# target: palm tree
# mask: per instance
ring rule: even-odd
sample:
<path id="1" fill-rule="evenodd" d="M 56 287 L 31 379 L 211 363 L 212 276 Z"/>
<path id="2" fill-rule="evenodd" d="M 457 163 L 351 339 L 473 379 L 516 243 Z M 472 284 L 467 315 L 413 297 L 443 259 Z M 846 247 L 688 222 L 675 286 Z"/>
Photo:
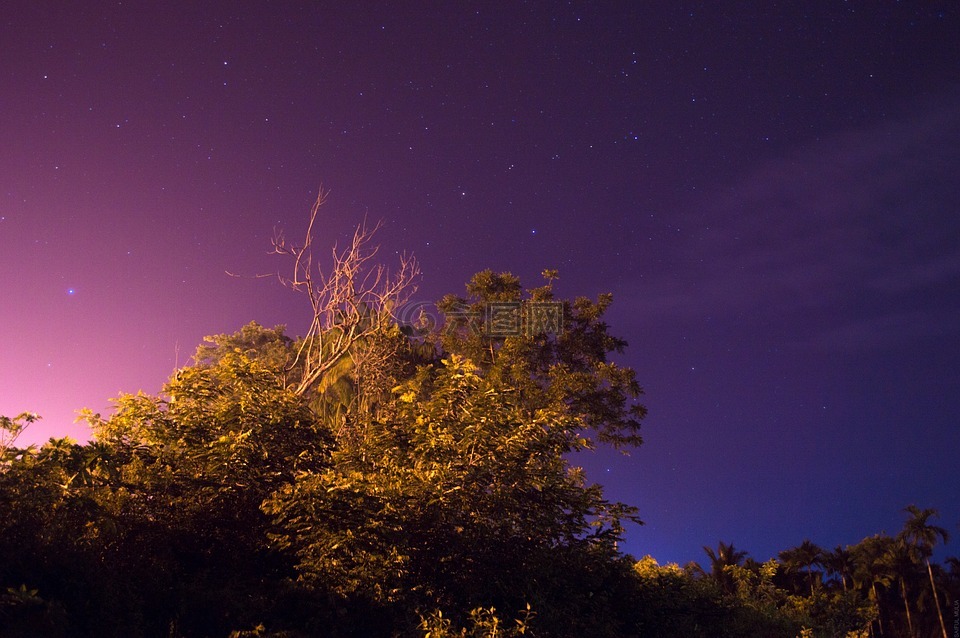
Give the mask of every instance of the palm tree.
<path id="1" fill-rule="evenodd" d="M 953 556 L 947 558 L 944 562 L 949 569 L 949 574 L 954 577 L 960 578 L 960 558 Z"/>
<path id="2" fill-rule="evenodd" d="M 892 573 L 899 581 L 910 638 L 915 638 L 916 634 L 914 630 L 906 585 L 907 577 L 914 573 L 917 566 L 916 559 L 916 554 L 910 546 L 901 538 L 896 538 L 888 547 L 885 556 L 885 561 Z"/>
<path id="3" fill-rule="evenodd" d="M 806 538 L 799 546 L 780 552 L 780 558 L 784 563 L 788 570 L 798 570 L 802 568 L 806 568 L 810 589 L 811 596 L 814 596 L 814 590 L 813 565 L 823 565 L 824 550 Z"/>
<path id="4" fill-rule="evenodd" d="M 881 596 L 876 586 L 888 587 L 891 581 L 889 568 L 886 558 L 888 547 L 893 543 L 893 539 L 883 533 L 865 539 L 851 548 L 854 561 L 853 579 L 855 589 L 868 588 L 868 598 L 873 601 L 876 611 L 879 636 L 884 637 L 883 621 L 884 615 Z M 873 628 L 872 623 L 870 629 L 873 636 Z"/>
<path id="5" fill-rule="evenodd" d="M 720 540 L 716 552 L 711 548 L 705 545 L 703 548 L 710 560 L 710 575 L 720 586 L 722 590 L 728 593 L 732 593 L 733 589 L 733 582 L 729 572 L 725 567 L 739 565 L 749 554 L 745 551 L 735 550 L 733 543 L 727 544 Z"/>
<path id="6" fill-rule="evenodd" d="M 833 551 L 825 551 L 822 557 L 823 565 L 829 573 L 840 576 L 843 590 L 845 593 L 848 589 L 848 585 L 847 578 L 852 575 L 855 566 L 853 554 L 848 546 L 846 549 L 841 546 L 837 546 Z"/>
<path id="7" fill-rule="evenodd" d="M 945 544 L 950 537 L 944 528 L 927 523 L 930 518 L 940 516 L 935 509 L 921 509 L 914 505 L 909 505 L 904 511 L 911 515 L 906 522 L 900 537 L 906 541 L 910 547 L 922 556 L 926 565 L 943 638 L 947 638 L 947 633 L 944 622 L 932 570 L 929 559 L 939 536 Z"/>

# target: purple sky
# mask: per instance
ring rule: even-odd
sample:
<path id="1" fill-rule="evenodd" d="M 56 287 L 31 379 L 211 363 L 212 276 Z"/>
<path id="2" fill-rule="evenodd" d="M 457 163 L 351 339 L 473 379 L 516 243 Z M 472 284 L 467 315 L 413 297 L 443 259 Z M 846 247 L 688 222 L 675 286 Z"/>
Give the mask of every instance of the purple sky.
<path id="1" fill-rule="evenodd" d="M 691 2 L 551 3 L 546 2 L 316 3 L 12 3 L 0 23 L 0 414 L 41 413 L 25 440 L 87 433 L 72 420 L 81 406 L 104 411 L 119 392 L 156 392 L 178 363 L 184 365 L 204 335 L 234 331 L 250 320 L 303 332 L 309 308 L 273 280 L 227 277 L 225 270 L 252 275 L 285 266 L 266 252 L 276 226 L 297 238 L 320 183 L 333 190 L 317 240 L 324 247 L 344 238 L 364 216 L 385 222 L 378 237 L 387 263 L 403 250 L 416 254 L 425 274 L 417 298 L 426 302 L 455 291 L 478 269 L 510 270 L 534 287 L 544 267 L 560 269 L 560 295 L 615 294 L 609 324 L 632 344 L 620 362 L 634 367 L 647 392 L 646 444 L 627 458 L 605 450 L 582 460 L 591 477 L 639 508 L 648 525 L 630 530 L 624 550 L 668 561 L 702 560 L 702 546 L 723 539 L 764 559 L 807 538 L 829 547 L 900 528 L 907 503 L 940 509 L 939 523 L 956 533 L 960 515 L 960 178 L 960 6 L 953 3 L 797 3 L 784 9 L 764 0 L 727 9 Z"/>

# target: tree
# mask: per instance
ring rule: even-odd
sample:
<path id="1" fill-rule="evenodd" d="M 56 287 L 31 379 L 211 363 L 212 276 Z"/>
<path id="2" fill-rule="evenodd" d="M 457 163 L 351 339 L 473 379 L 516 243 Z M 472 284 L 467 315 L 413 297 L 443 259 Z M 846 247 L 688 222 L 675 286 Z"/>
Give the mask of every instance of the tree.
<path id="1" fill-rule="evenodd" d="M 117 583 L 106 576 L 115 567 L 108 557 L 118 530 L 110 487 L 106 483 L 116 477 L 105 464 L 109 463 L 100 446 L 80 445 L 68 438 L 52 439 L 39 448 L 21 451 L 0 477 L 0 589 L 9 586 L 38 591 L 30 605 L 19 604 L 4 611 L 1 626 L 21 626 L 22 635 L 67 635 L 63 628 L 66 622 L 64 608 L 73 608 L 73 635 L 93 632 L 90 619 L 71 604 L 79 598 L 83 600 L 80 608 L 104 607 L 114 611 L 112 628 L 118 633 L 136 632 L 127 622 L 131 617 L 123 608 L 126 601 L 112 585 Z M 128 592 L 137 586 L 126 585 Z"/>
<path id="2" fill-rule="evenodd" d="M 820 547 L 813 543 L 809 539 L 805 539 L 799 546 L 780 552 L 780 558 L 784 563 L 788 571 L 796 571 L 800 569 L 805 569 L 807 573 L 811 597 L 814 592 L 815 583 L 812 570 L 813 566 L 822 564 L 824 552 Z"/>
<path id="3" fill-rule="evenodd" d="M 939 537 L 945 544 L 949 538 L 948 532 L 944 528 L 928 523 L 929 519 L 939 515 L 935 509 L 921 509 L 914 505 L 909 505 L 905 510 L 910 516 L 906 522 L 900 536 L 914 550 L 922 557 L 926 565 L 936 609 L 943 637 L 947 638 L 947 633 L 943 618 L 933 574 L 929 558 Z"/>
<path id="4" fill-rule="evenodd" d="M 334 452 L 330 471 L 304 476 L 274 497 L 266 506 L 282 530 L 273 536 L 283 548 L 291 548 L 299 555 L 301 572 L 315 582 L 334 583 L 343 595 L 361 594 L 388 601 L 419 589 L 424 599 L 442 607 L 470 608 L 470 603 L 507 605 L 510 597 L 522 592 L 532 596 L 530 573 L 574 548 L 613 555 L 621 519 L 634 519 L 631 509 L 604 500 L 598 487 L 586 485 L 581 471 L 570 467 L 563 454 L 584 447 L 575 430 L 580 425 L 561 411 L 526 414 L 515 393 L 503 392 L 468 361 L 453 354 L 438 366 L 426 369 L 397 389 L 395 408 L 372 428 L 362 447 L 343 447 Z"/>
<path id="5" fill-rule="evenodd" d="M 864 539 L 851 549 L 855 566 L 853 577 L 855 587 L 863 587 L 868 589 L 870 598 L 874 604 L 879 635 L 884 636 L 884 623 L 885 612 L 878 586 L 888 587 L 892 580 L 892 575 L 889 558 L 889 549 L 893 542 L 892 538 L 884 534 L 879 534 Z"/>
<path id="6" fill-rule="evenodd" d="M 190 365 L 178 369 L 159 394 L 122 394 L 110 416 L 85 412 L 95 440 L 82 445 L 64 437 L 27 450 L 14 447 L 16 437 L 36 416 L 0 417 L 0 620 L 7 635 L 319 635 L 512 635 L 557 636 L 732 636 L 861 635 L 876 617 L 880 632 L 901 633 L 899 598 L 909 634 L 915 633 L 909 593 L 919 592 L 914 609 L 926 610 L 919 557 L 925 558 L 934 601 L 940 606 L 930 554 L 946 531 L 929 523 L 936 511 L 908 507 L 911 517 L 897 539 L 881 534 L 826 554 L 808 540 L 781 554 L 802 594 L 804 570 L 811 595 L 796 595 L 778 587 L 777 560 L 758 563 L 729 543 L 707 548 L 711 577 L 622 555 L 616 550 L 627 523 L 640 522 L 635 508 L 608 499 L 574 464 L 577 454 L 607 443 L 625 452 L 641 443 L 642 391 L 632 371 L 611 360 L 626 347 L 603 320 L 613 298 L 563 300 L 553 296 L 557 271 L 544 270 L 545 285 L 526 291 L 511 273 L 479 272 L 467 283 L 465 296 L 447 295 L 437 305 L 446 319 L 436 326 L 403 323 L 398 305 L 412 289 L 413 260 L 394 279 L 371 264 L 370 232 L 361 227 L 327 273 L 316 268 L 309 248 L 323 192 L 313 208 L 304 247 L 291 246 L 279 235 L 273 247 L 294 260 L 293 276 L 282 281 L 309 298 L 313 322 L 302 339 L 251 322 L 233 334 L 207 336 Z M 817 587 L 815 564 L 840 576 L 841 586 Z M 937 571 L 948 602 L 956 589 L 953 581 Z M 515 331 L 503 331 L 503 319 L 516 319 Z M 930 627 L 918 613 L 917 629 L 925 635 Z"/>
<path id="7" fill-rule="evenodd" d="M 508 273 L 498 273 L 488 270 L 476 274 L 467 285 L 467 296 L 446 295 L 436 306 L 448 316 L 437 345 L 444 351 L 463 355 L 487 373 L 516 389 L 530 410 L 550 403 L 562 403 L 582 422 L 583 430 L 591 432 L 590 443 L 606 443 L 624 449 L 641 444 L 640 423 L 647 411 L 638 400 L 643 392 L 632 369 L 620 366 L 609 360 L 611 355 L 622 353 L 627 345 L 626 341 L 612 335 L 602 317 L 614 300 L 611 294 L 600 294 L 595 302 L 585 297 L 560 301 L 554 299 L 553 280 L 558 278 L 557 271 L 548 269 L 543 272 L 547 285 L 529 290 L 525 297 L 519 279 Z M 557 334 L 536 331 L 532 321 L 523 319 L 524 307 L 531 315 L 539 304 L 557 304 L 556 312 L 562 317 L 562 330 Z M 498 305 L 514 306 L 519 312 L 525 334 L 511 337 L 496 333 L 496 319 L 490 311 Z"/>
<path id="8" fill-rule="evenodd" d="M 915 573 L 917 566 L 915 553 L 903 538 L 893 538 L 888 544 L 883 558 L 890 572 L 899 583 L 909 635 L 912 638 L 916 637 L 910 604 L 910 595 L 907 588 L 907 582 Z"/>
<path id="9" fill-rule="evenodd" d="M 832 574 L 840 576 L 842 588 L 845 593 L 848 589 L 848 578 L 851 578 L 855 567 L 854 557 L 849 547 L 845 548 L 839 545 L 833 550 L 824 552 L 822 558 L 824 567 Z"/>
<path id="10" fill-rule="evenodd" d="M 346 430 L 355 436 L 337 436 L 329 470 L 302 474 L 267 501 L 264 507 L 277 524 L 272 536 L 280 548 L 297 554 L 301 576 L 309 582 L 332 584 L 342 596 L 365 596 L 378 601 L 465 611 L 484 605 L 506 610 L 530 602 L 541 618 L 557 620 L 567 614 L 576 623 L 574 595 L 559 603 L 553 580 L 560 564 L 567 565 L 569 575 L 613 560 L 625 521 L 639 521 L 633 508 L 604 499 L 601 487 L 587 484 L 581 469 L 571 466 L 568 454 L 593 447 L 595 438 L 625 445 L 638 442 L 636 417 L 642 412 L 631 403 L 639 393 L 632 371 L 606 362 L 607 353 L 625 345 L 609 337 L 600 319 L 609 299 L 596 304 L 583 299 L 559 304 L 571 334 L 533 334 L 485 338 L 490 328 L 481 321 L 478 334 L 452 317 L 451 325 L 409 334 L 406 347 L 394 351 L 419 365 L 395 368 L 391 393 L 374 412 L 347 411 Z M 498 297 L 521 301 L 519 282 L 507 273 L 486 273 L 477 274 L 467 287 L 475 305 Z M 416 354 L 421 343 L 434 343 L 427 358 Z M 547 297 L 543 288 L 532 294 Z"/>
<path id="11" fill-rule="evenodd" d="M 739 566 L 748 555 L 746 551 L 736 550 L 732 543 L 728 544 L 720 540 L 716 551 L 708 546 L 702 547 L 710 560 L 710 574 L 725 593 L 732 593 L 734 589 L 734 582 L 728 567 Z"/>
<path id="12" fill-rule="evenodd" d="M 60 551 L 39 574 L 71 571 L 76 581 L 53 591 L 69 609 L 78 610 L 77 592 L 104 592 L 77 616 L 79 624 L 93 626 L 119 606 L 131 624 L 143 618 L 140 630 L 118 621 L 128 633 L 168 631 L 220 636 L 238 624 L 253 628 L 270 607 L 264 583 L 327 603 L 328 610 L 348 609 L 352 619 L 380 616 L 413 629 L 431 608 L 462 624 L 478 609 L 518 610 L 530 603 L 548 632 L 619 636 L 630 631 L 629 599 L 615 594 L 631 586 L 632 573 L 616 549 L 627 521 L 640 522 L 633 507 L 610 501 L 571 462 L 571 454 L 607 441 L 623 449 L 639 443 L 640 388 L 632 371 L 607 360 L 627 344 L 611 336 L 602 317 L 612 298 L 553 301 L 554 272 L 544 272 L 549 284 L 525 293 L 510 273 L 481 272 L 468 285 L 465 303 L 479 307 L 495 299 L 551 303 L 566 327 L 562 332 L 541 330 L 503 337 L 494 334 L 490 321 L 481 319 L 475 334 L 450 313 L 448 325 L 427 329 L 398 323 L 392 314 L 411 288 L 416 264 L 405 259 L 395 277 L 372 265 L 371 231 L 359 228 L 347 250 L 336 251 L 330 272 L 318 271 L 309 250 L 322 192 L 311 214 L 306 243 L 298 248 L 277 237 L 273 247 L 294 260 L 293 276 L 282 281 L 309 298 L 312 320 L 304 338 L 289 339 L 282 329 L 249 324 L 235 334 L 208 336 L 191 365 L 178 370 L 158 395 L 121 395 L 111 416 L 84 413 L 95 434 L 93 443 L 52 442 L 35 454 L 23 454 L 3 479 L 2 528 L 32 543 L 21 566 Z M 43 595 L 54 581 L 44 576 L 35 585 Z"/>
<path id="13" fill-rule="evenodd" d="M 117 524 L 98 546 L 102 559 L 119 578 L 146 571 L 155 575 L 130 593 L 143 601 L 133 606 L 167 622 L 190 624 L 193 635 L 226 635 L 233 623 L 272 606 L 264 582 L 282 583 L 282 577 L 292 575 L 292 562 L 269 545 L 266 536 L 270 520 L 260 509 L 263 500 L 300 473 L 320 470 L 328 464 L 333 435 L 315 418 L 304 399 L 285 386 L 283 362 L 292 354 L 292 346 L 279 329 L 268 330 L 251 323 L 237 334 L 211 336 L 198 350 L 194 365 L 178 370 L 159 395 L 121 395 L 111 416 L 85 413 L 95 438 L 89 449 L 101 448 L 111 456 L 105 465 L 114 471 L 93 499 Z"/>
<path id="14" fill-rule="evenodd" d="M 302 247 L 287 243 L 280 234 L 274 241 L 274 250 L 293 259 L 293 275 L 280 280 L 309 299 L 312 319 L 307 335 L 295 344 L 296 356 L 287 365 L 295 379 L 290 388 L 307 399 L 335 437 L 329 469 L 302 473 L 274 493 L 263 506 L 276 522 L 272 537 L 280 548 L 297 555 L 302 579 L 331 585 L 341 594 L 391 603 L 411 591 L 423 602 L 464 610 L 496 603 L 497 608 L 530 601 L 510 598 L 534 586 L 538 570 L 551 569 L 566 555 L 570 566 L 591 563 L 584 556 L 613 557 L 625 521 L 638 521 L 634 508 L 604 500 L 600 487 L 587 485 L 580 469 L 571 466 L 565 455 L 606 441 L 623 449 L 640 443 L 639 421 L 645 414 L 634 372 L 608 361 L 609 354 L 622 351 L 627 343 L 610 335 L 602 317 L 612 297 L 553 302 L 554 271 L 543 272 L 548 284 L 524 293 L 518 279 L 509 273 L 480 272 L 467 284 L 467 297 L 449 295 L 436 304 L 448 321 L 432 328 L 398 324 L 393 315 L 412 291 L 417 269 L 412 258 L 403 258 L 393 278 L 381 267 L 368 268 L 377 249 L 369 247 L 373 231 L 361 225 L 347 249 L 334 251 L 331 270 L 317 270 L 311 251 L 317 214 L 327 196 L 322 190 L 314 205 Z M 516 304 L 550 303 L 563 322 L 563 331 L 529 330 L 510 336 L 498 335 L 486 311 L 494 301 Z M 517 576 L 506 579 L 500 566 L 512 556 Z"/>
<path id="15" fill-rule="evenodd" d="M 329 433 L 317 425 L 304 402 L 284 385 L 278 358 L 269 360 L 269 348 L 252 351 L 231 345 L 260 332 L 263 343 L 273 343 L 282 336 L 282 330 L 267 331 L 252 323 L 239 334 L 207 337 L 207 344 L 198 348 L 197 365 L 178 370 L 159 396 L 126 394 L 116 399 L 116 411 L 108 418 L 86 411 L 82 414 L 92 428 L 95 440 L 122 449 L 145 468 L 155 470 L 157 480 L 188 483 L 182 487 L 204 508 L 228 493 L 230 500 L 238 496 L 257 502 L 298 472 L 322 466 L 329 447 Z"/>
<path id="16" fill-rule="evenodd" d="M 15 447 L 16 440 L 29 425 L 39 419 L 38 415 L 31 413 L 22 413 L 12 418 L 0 415 L 0 471 L 4 470 L 16 457 L 20 452 Z"/>
<path id="17" fill-rule="evenodd" d="M 712 578 L 695 577 L 698 568 L 691 567 L 685 570 L 674 564 L 661 566 L 649 555 L 634 563 L 634 570 L 640 585 L 634 604 L 641 610 L 641 620 L 636 635 L 655 638 L 711 638 L 717 636 L 752 636 L 767 638 L 795 638 L 802 627 L 780 611 L 777 605 L 778 601 L 770 599 L 773 588 L 768 577 L 776 565 L 758 565 L 757 569 L 727 565 L 726 570 L 736 584 L 736 593 L 723 593 Z"/>

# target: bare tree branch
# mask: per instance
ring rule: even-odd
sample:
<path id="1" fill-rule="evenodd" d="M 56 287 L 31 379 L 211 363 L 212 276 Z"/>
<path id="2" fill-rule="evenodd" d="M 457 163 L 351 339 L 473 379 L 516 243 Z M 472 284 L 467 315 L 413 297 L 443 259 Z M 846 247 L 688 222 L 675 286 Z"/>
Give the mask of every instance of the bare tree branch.
<path id="1" fill-rule="evenodd" d="M 303 394 L 344 356 L 357 357 L 354 346 L 383 328 L 385 320 L 391 317 L 393 310 L 405 303 L 416 290 L 416 281 L 420 273 L 418 264 L 412 256 L 401 254 L 399 268 L 392 273 L 384 266 L 373 261 L 379 247 L 370 243 L 380 224 L 368 228 L 366 221 L 358 225 L 349 244 L 341 249 L 335 245 L 332 250 L 332 264 L 327 272 L 315 263 L 312 249 L 319 212 L 329 193 L 321 188 L 311 210 L 303 245 L 292 244 L 279 230 L 272 240 L 273 253 L 290 257 L 293 263 L 291 276 L 278 275 L 284 285 L 307 296 L 312 312 L 311 322 L 290 369 L 298 367 L 303 370 L 295 386 L 297 394 Z"/>

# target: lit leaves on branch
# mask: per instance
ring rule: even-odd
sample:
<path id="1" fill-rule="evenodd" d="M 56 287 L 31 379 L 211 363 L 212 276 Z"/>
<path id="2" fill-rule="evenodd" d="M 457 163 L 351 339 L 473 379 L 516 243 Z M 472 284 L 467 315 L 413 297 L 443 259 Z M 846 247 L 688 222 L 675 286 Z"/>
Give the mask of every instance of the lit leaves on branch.
<path id="1" fill-rule="evenodd" d="M 419 587 L 457 600 L 456 592 L 498 587 L 503 561 L 509 560 L 520 573 L 533 556 L 562 547 L 604 545 L 611 551 L 622 530 L 621 521 L 636 520 L 633 508 L 606 501 L 598 487 L 586 484 L 581 470 L 570 467 L 563 454 L 587 446 L 578 421 L 562 406 L 544 406 L 531 412 L 518 393 L 485 376 L 482 370 L 463 357 L 452 353 L 438 365 L 422 367 L 416 375 L 394 388 L 395 400 L 382 419 L 372 424 L 362 448 L 335 449 L 330 470 L 302 477 L 269 500 L 264 509 L 275 517 L 278 527 L 273 537 L 280 546 L 297 552 L 303 575 L 320 582 L 334 583 L 346 593 L 360 591 L 369 596 L 390 598 Z"/>
<path id="2" fill-rule="evenodd" d="M 637 401 L 643 392 L 632 370 L 609 361 L 609 355 L 623 352 L 627 342 L 610 334 L 603 317 L 612 302 L 612 295 L 602 293 L 595 302 L 583 296 L 571 301 L 563 300 L 563 331 L 559 334 L 544 333 L 511 337 L 492 337 L 484 324 L 484 307 L 493 302 L 543 302 L 555 300 L 552 287 L 557 271 L 544 270 L 548 285 L 530 290 L 525 298 L 519 279 L 508 273 L 495 273 L 488 270 L 477 274 L 467 285 L 467 298 L 447 294 L 437 306 L 451 319 L 438 338 L 444 350 L 460 354 L 481 366 L 488 374 L 520 392 L 529 408 L 534 409 L 543 404 L 565 404 L 573 416 L 580 419 L 583 429 L 592 433 L 598 441 L 624 447 L 639 445 L 643 441 L 638 430 L 647 410 Z"/>
<path id="3" fill-rule="evenodd" d="M 15 417 L 8 417 L 0 415 L 0 472 L 18 456 L 23 453 L 16 449 L 15 444 L 18 438 L 29 425 L 39 419 L 38 415 L 31 413 L 22 413 Z"/>

